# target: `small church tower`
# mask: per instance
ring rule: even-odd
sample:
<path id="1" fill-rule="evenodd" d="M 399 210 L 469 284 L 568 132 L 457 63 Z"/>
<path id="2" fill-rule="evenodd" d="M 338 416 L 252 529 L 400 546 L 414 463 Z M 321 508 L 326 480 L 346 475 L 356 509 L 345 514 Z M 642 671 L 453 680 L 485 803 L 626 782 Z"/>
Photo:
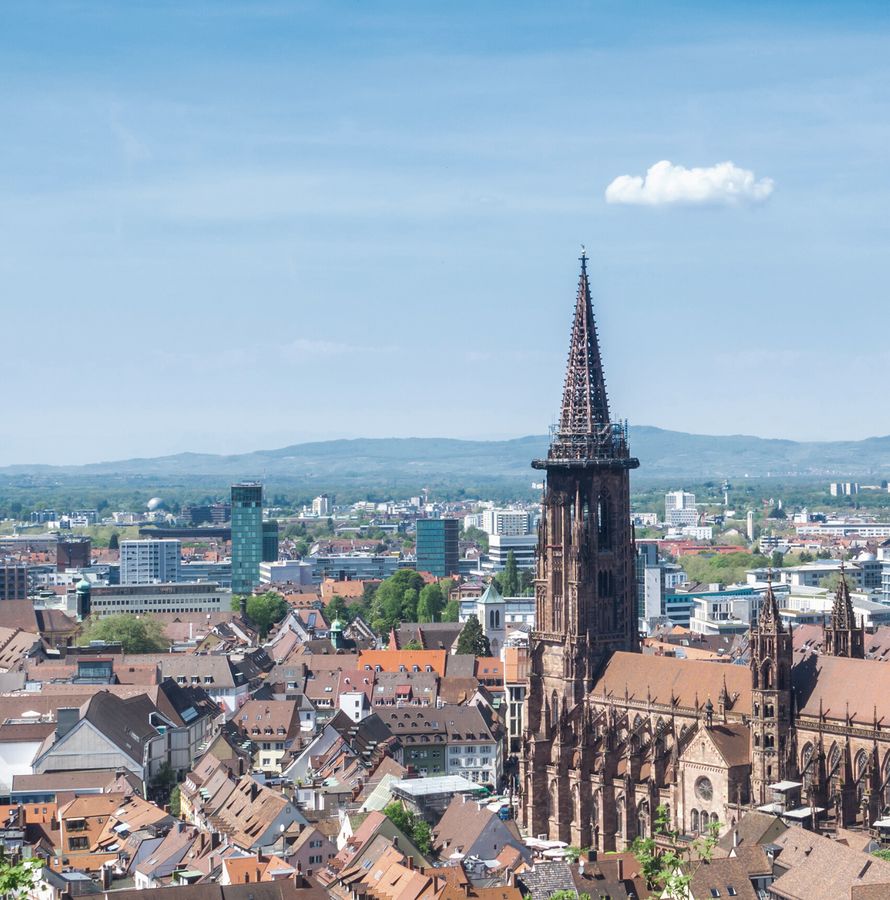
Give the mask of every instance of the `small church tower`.
<path id="1" fill-rule="evenodd" d="M 851 599 L 842 562 L 840 576 L 834 599 L 830 626 L 825 629 L 825 655 L 864 659 L 865 632 L 864 625 L 857 627 Z"/>
<path id="2" fill-rule="evenodd" d="M 753 799 L 756 805 L 767 803 L 767 785 L 786 779 L 787 748 L 791 726 L 791 674 L 793 655 L 791 630 L 782 624 L 770 574 L 757 622 L 751 631 L 752 707 L 751 736 L 751 751 L 752 767 L 751 778 Z"/>

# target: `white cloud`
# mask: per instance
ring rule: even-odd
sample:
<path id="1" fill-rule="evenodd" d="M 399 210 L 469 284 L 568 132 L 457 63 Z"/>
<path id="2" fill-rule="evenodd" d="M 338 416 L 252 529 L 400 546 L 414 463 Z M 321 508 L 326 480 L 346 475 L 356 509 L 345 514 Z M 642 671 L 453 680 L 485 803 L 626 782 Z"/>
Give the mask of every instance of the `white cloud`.
<path id="1" fill-rule="evenodd" d="M 649 168 L 645 176 L 620 175 L 606 187 L 605 198 L 608 203 L 632 205 L 735 205 L 761 203 L 768 199 L 775 187 L 771 178 L 756 179 L 752 171 L 740 168 L 728 161 L 705 168 L 687 168 L 663 159 Z"/>

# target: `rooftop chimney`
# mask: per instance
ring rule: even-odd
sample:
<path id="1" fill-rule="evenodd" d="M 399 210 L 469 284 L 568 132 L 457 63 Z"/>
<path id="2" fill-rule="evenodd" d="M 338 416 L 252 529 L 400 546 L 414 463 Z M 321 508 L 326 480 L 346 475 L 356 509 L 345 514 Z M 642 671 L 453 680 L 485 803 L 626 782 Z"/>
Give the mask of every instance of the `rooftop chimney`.
<path id="1" fill-rule="evenodd" d="M 59 740 L 65 736 L 76 725 L 80 718 L 80 710 L 76 707 L 60 707 L 57 711 L 57 716 L 56 739 Z"/>

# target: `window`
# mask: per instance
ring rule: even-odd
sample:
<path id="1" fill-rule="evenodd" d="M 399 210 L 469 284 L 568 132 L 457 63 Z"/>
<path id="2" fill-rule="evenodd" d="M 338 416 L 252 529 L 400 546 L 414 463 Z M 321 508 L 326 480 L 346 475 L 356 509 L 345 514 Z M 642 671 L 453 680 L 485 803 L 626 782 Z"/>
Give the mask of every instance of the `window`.
<path id="1" fill-rule="evenodd" d="M 734 887 L 735 886 L 729 885 L 727 885 L 727 890 L 728 896 L 738 896 L 737 892 Z"/>
<path id="2" fill-rule="evenodd" d="M 712 887 L 710 890 L 710 894 L 712 898 L 719 898 L 721 895 L 719 889 L 717 888 Z"/>
<path id="3" fill-rule="evenodd" d="M 69 846 L 69 850 L 73 850 L 88 849 L 89 845 L 89 839 L 84 836 L 82 837 L 75 837 L 69 838 L 68 844 Z"/>

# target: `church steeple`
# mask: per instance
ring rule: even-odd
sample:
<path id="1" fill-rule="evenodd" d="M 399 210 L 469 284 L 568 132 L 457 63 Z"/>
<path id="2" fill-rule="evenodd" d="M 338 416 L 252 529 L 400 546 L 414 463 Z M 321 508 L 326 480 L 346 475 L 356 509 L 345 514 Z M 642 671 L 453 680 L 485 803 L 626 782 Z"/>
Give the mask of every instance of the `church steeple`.
<path id="1" fill-rule="evenodd" d="M 842 561 L 840 572 L 840 579 L 837 585 L 832 609 L 831 624 L 825 631 L 825 651 L 827 655 L 864 658 L 864 626 L 857 626 L 844 568 Z"/>
<path id="2" fill-rule="evenodd" d="M 550 460 L 629 460 L 626 425 L 611 420 L 602 361 L 586 266 L 587 257 L 582 248 L 581 264 L 559 422 L 554 428 L 548 456 Z M 637 465 L 635 461 L 630 464 L 631 469 Z"/>
<path id="3" fill-rule="evenodd" d="M 582 247 L 581 265 L 560 418 L 558 433 L 562 436 L 594 434 L 596 427 L 610 424 L 608 400 L 586 266 L 587 256 Z"/>

